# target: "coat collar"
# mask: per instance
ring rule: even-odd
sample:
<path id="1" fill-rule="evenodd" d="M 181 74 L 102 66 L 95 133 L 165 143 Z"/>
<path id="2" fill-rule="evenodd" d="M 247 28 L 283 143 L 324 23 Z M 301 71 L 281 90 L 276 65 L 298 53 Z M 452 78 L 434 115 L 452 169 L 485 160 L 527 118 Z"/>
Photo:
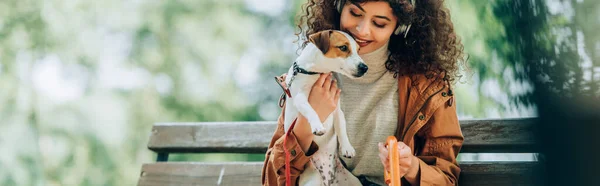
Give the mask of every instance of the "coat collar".
<path id="1" fill-rule="evenodd" d="M 431 116 L 436 109 L 451 98 L 451 96 L 441 96 L 441 93 L 449 91 L 449 86 L 443 78 L 443 75 L 435 75 L 429 79 L 423 75 L 407 75 L 398 77 L 398 113 L 398 128 L 396 132 L 396 137 L 404 142 L 408 144 L 412 143 L 412 139 L 414 135 L 423 124 L 415 125 L 417 118 L 423 115 L 424 117 Z"/>

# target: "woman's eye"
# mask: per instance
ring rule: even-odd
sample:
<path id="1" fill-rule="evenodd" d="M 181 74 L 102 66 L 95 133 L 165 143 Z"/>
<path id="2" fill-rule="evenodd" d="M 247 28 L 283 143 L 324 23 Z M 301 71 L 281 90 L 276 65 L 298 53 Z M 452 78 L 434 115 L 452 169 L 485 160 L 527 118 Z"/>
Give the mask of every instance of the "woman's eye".
<path id="1" fill-rule="evenodd" d="M 346 45 L 343 45 L 338 47 L 341 51 L 346 52 L 348 49 Z"/>
<path id="2" fill-rule="evenodd" d="M 375 22 L 373 22 L 374 25 L 379 28 L 383 28 L 387 25 L 383 24 L 379 24 Z"/>
<path id="3" fill-rule="evenodd" d="M 350 11 L 350 14 L 355 17 L 359 17 L 361 15 L 354 13 L 354 11 Z"/>

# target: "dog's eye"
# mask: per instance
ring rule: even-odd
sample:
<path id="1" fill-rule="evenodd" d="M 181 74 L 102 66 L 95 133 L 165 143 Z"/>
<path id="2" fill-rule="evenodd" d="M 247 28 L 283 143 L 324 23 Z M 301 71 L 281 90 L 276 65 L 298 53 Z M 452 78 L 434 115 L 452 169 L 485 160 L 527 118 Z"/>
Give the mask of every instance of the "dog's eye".
<path id="1" fill-rule="evenodd" d="M 348 49 L 346 45 L 343 45 L 338 47 L 341 51 L 346 52 Z"/>

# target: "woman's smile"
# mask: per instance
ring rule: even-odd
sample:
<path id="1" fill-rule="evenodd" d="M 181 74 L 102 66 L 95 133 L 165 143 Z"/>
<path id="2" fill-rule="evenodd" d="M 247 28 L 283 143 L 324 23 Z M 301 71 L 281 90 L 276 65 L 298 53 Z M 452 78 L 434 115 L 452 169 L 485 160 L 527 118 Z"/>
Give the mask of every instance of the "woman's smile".
<path id="1" fill-rule="evenodd" d="M 366 46 L 370 44 L 372 41 L 373 40 L 369 40 L 360 38 L 353 34 L 351 34 L 354 38 L 357 43 L 361 48 Z"/>

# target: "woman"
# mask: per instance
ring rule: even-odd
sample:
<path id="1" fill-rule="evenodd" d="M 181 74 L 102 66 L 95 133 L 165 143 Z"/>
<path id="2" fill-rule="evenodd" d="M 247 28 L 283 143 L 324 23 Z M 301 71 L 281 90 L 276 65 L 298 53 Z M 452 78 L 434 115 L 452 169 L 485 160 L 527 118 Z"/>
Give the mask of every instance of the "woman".
<path id="1" fill-rule="evenodd" d="M 313 33 L 328 29 L 342 30 L 352 35 L 360 46 L 359 54 L 370 68 L 362 78 L 354 79 L 328 74 L 322 75 L 313 87 L 309 97 L 309 102 L 323 121 L 336 107 L 337 99 L 341 99 L 341 107 L 347 119 L 347 129 L 351 144 L 356 148 L 356 156 L 352 158 L 342 158 L 346 167 L 354 176 L 358 177 L 362 185 L 384 185 L 383 175 L 384 167 L 388 167 L 387 162 L 388 152 L 382 144 L 388 136 L 395 135 L 399 142 L 400 165 L 403 185 L 456 185 L 460 171 L 456 159 L 462 145 L 463 138 L 459 125 L 451 85 L 458 76 L 459 61 L 463 62 L 462 46 L 454 31 L 448 9 L 444 7 L 444 0 L 350 0 L 344 1 L 322 0 L 309 0 L 304 7 L 305 12 L 298 26 L 304 39 Z M 311 156 L 319 148 L 313 141 L 313 136 L 306 118 L 300 116 L 292 133 L 288 138 L 285 149 L 291 150 L 291 185 L 295 185 Z M 285 166 L 283 119 L 283 111 L 278 121 L 279 125 L 270 143 L 262 173 L 263 185 L 284 185 L 286 180 L 285 175 Z M 337 86 L 345 92 L 340 95 Z M 302 30 L 302 24 L 306 23 L 306 30 Z"/>

